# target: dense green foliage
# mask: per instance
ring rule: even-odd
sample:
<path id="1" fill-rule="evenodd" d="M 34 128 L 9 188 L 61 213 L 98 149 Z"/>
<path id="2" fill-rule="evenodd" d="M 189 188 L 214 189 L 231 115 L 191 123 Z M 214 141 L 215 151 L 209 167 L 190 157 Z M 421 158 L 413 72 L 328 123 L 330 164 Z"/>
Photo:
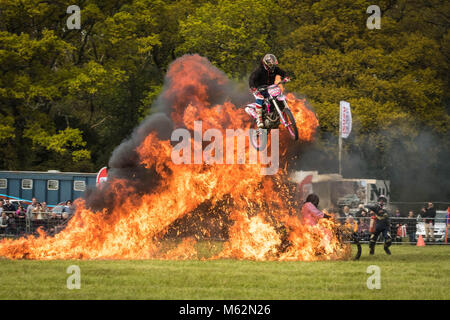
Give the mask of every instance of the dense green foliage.
<path id="1" fill-rule="evenodd" d="M 0 266 L 3 271 L 0 275 L 0 299 L 162 299 L 197 299 L 278 300 L 293 300 L 306 299 L 319 300 L 356 299 L 371 300 L 375 299 L 394 300 L 408 299 L 421 300 L 448 300 L 450 293 L 450 246 L 433 246 L 419 247 L 408 245 L 391 246 L 392 256 L 386 255 L 381 245 L 377 246 L 374 257 L 368 255 L 368 247 L 364 245 L 361 260 L 357 261 L 284 262 L 270 261 L 261 262 L 253 261 L 222 260 L 202 261 L 197 260 L 181 261 L 148 260 L 138 261 L 60 261 L 22 261 L 0 260 Z M 67 290 L 67 280 L 71 274 L 66 273 L 67 268 L 72 265 L 80 266 L 80 290 Z M 374 273 L 367 273 L 367 268 L 373 264 L 380 268 L 381 289 L 367 289 L 367 280 Z M 198 255 L 211 256 L 211 247 L 202 243 Z"/>
<path id="2" fill-rule="evenodd" d="M 106 164 L 113 150 L 151 110 L 151 106 L 161 89 L 164 75 L 170 62 L 186 53 L 200 53 L 235 80 L 244 81 L 266 51 L 278 55 L 281 66 L 289 72 L 294 80 L 287 88 L 306 97 L 319 118 L 320 129 L 314 151 L 324 159 L 321 170 L 337 171 L 338 101 L 345 100 L 351 103 L 354 121 L 352 135 L 345 141 L 344 176 L 361 175 L 390 179 L 400 187 L 411 182 L 404 177 L 440 177 L 450 169 L 447 159 L 449 152 L 449 114 L 450 2 L 434 0 L 378 0 L 382 12 L 381 29 L 369 30 L 365 24 L 370 15 L 366 11 L 372 1 L 356 0 L 280 0 L 276 1 L 232 0 L 150 0 L 80 1 L 76 4 L 81 8 L 81 30 L 69 30 L 65 23 L 70 16 L 66 11 L 73 1 L 3 0 L 0 5 L 0 170 L 46 170 L 50 169 L 94 171 Z M 428 195 L 434 197 L 448 197 L 449 182 L 441 182 Z"/>

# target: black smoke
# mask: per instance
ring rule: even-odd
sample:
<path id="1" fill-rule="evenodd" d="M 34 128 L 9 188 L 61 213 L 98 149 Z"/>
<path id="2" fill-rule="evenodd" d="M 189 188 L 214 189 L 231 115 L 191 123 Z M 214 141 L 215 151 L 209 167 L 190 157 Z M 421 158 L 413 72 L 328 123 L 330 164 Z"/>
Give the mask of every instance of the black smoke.
<path id="1" fill-rule="evenodd" d="M 371 136 L 361 133 L 357 128 L 353 130 L 348 139 L 343 139 L 342 172 L 344 178 L 365 178 L 385 180 L 389 180 L 391 201 L 396 202 L 442 202 L 438 207 L 442 210 L 446 210 L 450 199 L 450 159 L 449 140 L 424 125 L 416 136 L 409 136 L 394 127 L 377 132 Z M 320 174 L 337 173 L 339 169 L 338 160 L 338 137 L 334 134 L 327 132 L 318 135 L 315 143 L 302 145 L 298 148 L 299 156 L 291 165 L 291 169 L 308 171 L 317 170 Z"/>

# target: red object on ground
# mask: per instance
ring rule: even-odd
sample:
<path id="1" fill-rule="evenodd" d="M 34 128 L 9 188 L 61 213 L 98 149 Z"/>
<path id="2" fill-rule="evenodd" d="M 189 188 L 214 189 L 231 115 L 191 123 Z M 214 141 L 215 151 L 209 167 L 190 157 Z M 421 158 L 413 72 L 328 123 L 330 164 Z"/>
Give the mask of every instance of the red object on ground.
<path id="1" fill-rule="evenodd" d="M 420 234 L 417 242 L 417 246 L 419 247 L 421 246 L 425 246 L 425 243 L 423 238 L 422 235 L 421 236 Z"/>

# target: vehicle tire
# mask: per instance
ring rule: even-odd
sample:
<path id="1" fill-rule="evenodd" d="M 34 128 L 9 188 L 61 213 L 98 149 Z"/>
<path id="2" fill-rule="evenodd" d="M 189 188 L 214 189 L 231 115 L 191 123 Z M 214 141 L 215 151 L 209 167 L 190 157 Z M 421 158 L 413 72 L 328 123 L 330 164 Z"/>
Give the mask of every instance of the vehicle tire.
<path id="1" fill-rule="evenodd" d="M 294 141 L 298 140 L 299 136 L 298 135 L 298 130 L 295 119 L 290 109 L 289 108 L 285 108 L 283 111 L 283 115 L 284 115 L 286 121 L 288 122 L 286 126 L 291 137 Z"/>

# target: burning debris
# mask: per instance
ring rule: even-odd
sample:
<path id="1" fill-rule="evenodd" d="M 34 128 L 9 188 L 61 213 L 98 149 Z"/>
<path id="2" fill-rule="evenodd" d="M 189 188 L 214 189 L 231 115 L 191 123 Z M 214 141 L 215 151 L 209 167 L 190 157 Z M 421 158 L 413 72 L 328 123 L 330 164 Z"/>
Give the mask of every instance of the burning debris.
<path id="1" fill-rule="evenodd" d="M 173 146 L 170 140 L 171 132 L 179 127 L 193 130 L 194 121 L 202 120 L 202 130 L 218 129 L 225 133 L 226 129 L 247 129 L 251 126 L 243 109 L 239 107 L 245 99 L 223 73 L 211 65 L 208 60 L 197 55 L 187 55 L 173 62 L 168 72 L 163 92 L 156 102 L 157 113 L 150 116 L 135 130 L 130 139 L 122 143 L 114 152 L 110 160 L 108 182 L 100 189 L 90 190 L 85 199 L 76 200 L 77 211 L 65 230 L 51 237 L 41 232 L 39 237 L 22 238 L 17 240 L 3 240 L 0 244 L 0 255 L 12 259 L 197 259 L 196 243 L 199 239 L 218 237 L 225 241 L 221 252 L 211 258 L 224 258 L 266 260 L 292 260 L 305 261 L 348 258 L 348 248 L 339 240 L 333 220 L 322 220 L 314 226 L 301 223 L 298 214 L 300 205 L 295 199 L 293 188 L 287 181 L 286 170 L 280 170 L 273 176 L 260 175 L 261 164 L 176 164 L 170 159 Z M 299 129 L 299 141 L 311 141 L 318 123 L 313 113 L 305 107 L 305 102 L 289 94 L 287 98 Z M 285 132 L 280 131 L 280 163 L 283 168 L 289 159 L 284 158 L 290 141 Z M 185 238 L 179 245 L 167 251 L 162 250 L 162 243 L 171 238 Z M 249 151 L 249 144 L 246 140 L 245 149 Z M 194 149 L 205 145 L 194 145 Z"/>

